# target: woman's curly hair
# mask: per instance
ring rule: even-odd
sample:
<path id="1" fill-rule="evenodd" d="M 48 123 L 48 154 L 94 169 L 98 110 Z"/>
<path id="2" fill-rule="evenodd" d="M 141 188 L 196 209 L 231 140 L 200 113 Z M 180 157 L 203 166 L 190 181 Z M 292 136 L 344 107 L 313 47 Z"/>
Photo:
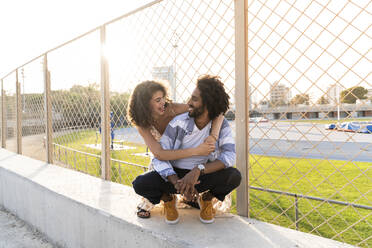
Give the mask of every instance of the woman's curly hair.
<path id="1" fill-rule="evenodd" d="M 212 120 L 221 114 L 225 114 L 229 107 L 229 96 L 226 92 L 223 84 L 218 76 L 205 75 L 198 78 L 197 83 L 197 87 L 200 91 L 201 96 L 203 104 L 207 108 L 209 117 Z"/>
<path id="2" fill-rule="evenodd" d="M 151 112 L 150 101 L 154 93 L 158 91 L 162 91 L 166 99 L 166 107 L 169 103 L 169 100 L 167 96 L 167 90 L 165 86 L 159 82 L 153 81 L 144 81 L 136 86 L 130 97 L 129 101 L 129 105 L 127 113 L 127 117 L 131 124 L 144 128 L 150 127 L 153 123 L 152 113 Z"/>

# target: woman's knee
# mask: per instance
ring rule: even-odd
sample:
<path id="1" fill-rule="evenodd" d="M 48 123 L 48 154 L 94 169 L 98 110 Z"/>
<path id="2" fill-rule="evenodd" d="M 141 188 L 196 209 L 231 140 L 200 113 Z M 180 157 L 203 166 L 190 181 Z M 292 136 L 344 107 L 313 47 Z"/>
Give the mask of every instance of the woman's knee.
<path id="1" fill-rule="evenodd" d="M 141 175 L 137 177 L 132 183 L 134 190 L 137 194 L 141 195 L 141 191 L 142 193 L 144 189 L 144 179 L 143 175 Z"/>

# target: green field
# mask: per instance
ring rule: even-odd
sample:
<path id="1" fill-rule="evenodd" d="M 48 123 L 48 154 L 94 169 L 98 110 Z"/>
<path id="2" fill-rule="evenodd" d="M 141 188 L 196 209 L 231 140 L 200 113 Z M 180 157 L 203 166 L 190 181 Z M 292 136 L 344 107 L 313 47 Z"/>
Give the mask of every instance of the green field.
<path id="1" fill-rule="evenodd" d="M 142 145 L 126 142 L 124 145 L 134 148 L 130 150 L 111 151 L 111 158 L 129 163 L 127 164 L 115 162 L 111 163 L 112 174 L 111 172 L 111 180 L 116 182 L 131 186 L 131 183 L 135 177 L 144 172 L 144 169 L 130 164 L 135 164 L 143 166 L 147 166 L 150 161 L 149 157 L 133 155 L 137 153 L 146 153 L 146 147 Z M 100 166 L 100 158 L 93 157 L 56 146 L 54 153 L 57 160 L 65 164 L 69 167 L 88 174 L 99 177 L 101 175 Z M 68 147 L 69 148 L 100 156 L 102 151 L 84 146 L 87 144 L 101 144 L 101 139 L 96 140 L 96 136 L 95 131 L 81 131 L 57 137 L 53 139 L 53 143 Z"/>
<path id="2" fill-rule="evenodd" d="M 258 156 L 250 156 L 250 185 L 258 187 L 265 188 L 306 195 L 371 206 L 372 199 L 371 184 L 372 172 L 370 163 L 364 162 L 332 161 L 313 159 L 286 158 Z M 372 233 L 371 225 L 372 221 L 371 210 L 362 209 L 305 199 L 300 199 L 298 203 L 299 215 L 299 230 L 361 246 L 372 246 L 372 239 L 360 244 L 360 242 L 371 237 Z M 259 191 L 250 190 L 250 217 L 295 229 L 294 219 L 295 219 L 294 197 Z M 345 230 L 351 226 L 350 230 Z"/>
<path id="3" fill-rule="evenodd" d="M 371 206 L 372 199 L 371 184 L 372 172 L 370 163 L 364 162 L 358 162 L 327 160 L 273 157 L 253 155 L 249 156 L 250 164 L 250 185 L 252 186 L 306 195 Z M 298 199 L 298 230 L 364 247 L 372 247 L 371 210 L 362 209 L 305 199 Z M 295 216 L 294 197 L 293 197 L 250 189 L 250 217 L 275 224 L 295 229 Z M 132 150 L 113 151 L 111 157 L 129 164 L 112 162 L 111 180 L 128 186 L 136 176 L 144 172 L 143 168 L 128 164 L 148 165 L 149 161 L 148 157 L 133 155 L 137 153 L 144 153 L 146 148 L 142 145 L 127 142 L 122 145 L 132 146 Z M 96 176 L 100 176 L 100 159 L 91 157 L 74 152 L 56 148 L 54 152 L 57 159 L 68 165 L 72 168 Z M 85 152 L 100 155 L 100 151 L 86 147 L 85 144 L 94 144 L 96 140 L 95 131 L 83 131 L 64 135 L 54 139 L 54 143 Z M 234 191 L 232 212 L 236 213 L 236 195 Z"/>

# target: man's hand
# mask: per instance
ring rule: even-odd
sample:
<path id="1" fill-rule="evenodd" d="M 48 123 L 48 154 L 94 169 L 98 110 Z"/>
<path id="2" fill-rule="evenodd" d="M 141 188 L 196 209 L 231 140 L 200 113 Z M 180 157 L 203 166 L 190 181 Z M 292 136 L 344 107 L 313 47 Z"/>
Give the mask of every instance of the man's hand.
<path id="1" fill-rule="evenodd" d="M 176 189 L 177 193 L 180 193 L 181 188 L 181 184 L 178 180 L 174 185 L 175 189 Z"/>
<path id="2" fill-rule="evenodd" d="M 174 175 L 171 175 L 167 177 L 168 181 L 171 182 L 174 186 L 178 194 L 179 193 L 180 193 L 181 186 L 179 182 L 178 183 L 179 179 L 178 177 L 175 173 Z"/>
<path id="3" fill-rule="evenodd" d="M 192 200 L 197 193 L 198 193 L 196 189 L 195 190 L 195 185 L 199 183 L 198 179 L 200 175 L 200 171 L 198 168 L 194 168 L 194 169 L 187 173 L 183 178 L 178 180 L 177 182 L 180 183 L 180 194 L 184 195 L 185 196 L 187 200 Z"/>

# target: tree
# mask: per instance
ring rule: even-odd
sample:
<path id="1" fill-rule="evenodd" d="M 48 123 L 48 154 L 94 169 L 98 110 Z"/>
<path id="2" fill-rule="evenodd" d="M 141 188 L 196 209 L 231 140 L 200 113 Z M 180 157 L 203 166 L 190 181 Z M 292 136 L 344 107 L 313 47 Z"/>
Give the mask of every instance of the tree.
<path id="1" fill-rule="evenodd" d="M 63 114 L 63 123 L 60 124 L 66 127 L 77 127 L 81 126 L 96 127 L 99 125 L 100 107 L 100 94 L 97 84 L 92 84 L 88 86 L 74 85 L 68 90 L 58 90 L 52 92 L 52 108 L 55 112 Z"/>
<path id="2" fill-rule="evenodd" d="M 270 107 L 274 107 L 283 106 L 287 105 L 285 101 L 282 99 L 275 101 L 270 101 L 269 104 Z"/>
<path id="3" fill-rule="evenodd" d="M 361 86 L 355 86 L 341 92 L 340 98 L 342 103 L 346 103 L 355 104 L 357 99 L 364 99 L 368 98 L 365 96 L 368 92 L 368 90 Z"/>
<path id="4" fill-rule="evenodd" d="M 309 105 L 309 102 L 310 98 L 308 94 L 298 94 L 289 102 L 293 105 L 304 104 Z"/>
<path id="5" fill-rule="evenodd" d="M 322 96 L 318 99 L 317 104 L 323 105 L 326 104 L 329 104 L 329 102 L 328 98 L 324 97 L 326 96 Z"/>
<path id="6" fill-rule="evenodd" d="M 128 120 L 127 122 L 126 116 L 129 98 L 130 97 L 130 93 L 126 92 L 124 93 L 111 93 L 110 100 L 110 108 L 113 113 L 113 115 L 112 120 L 115 126 L 116 127 L 120 127 L 128 125 Z"/>
<path id="7" fill-rule="evenodd" d="M 101 106 L 101 94 L 99 90 L 99 85 L 95 84 L 92 84 L 87 86 L 75 85 L 68 90 L 58 90 L 52 92 L 52 108 L 55 113 L 62 114 L 62 121 L 56 126 L 67 127 L 85 127 L 96 128 L 100 126 Z M 110 109 L 112 113 L 111 121 L 114 125 L 115 128 L 127 125 L 126 114 L 130 93 L 124 93 L 110 92 Z"/>

